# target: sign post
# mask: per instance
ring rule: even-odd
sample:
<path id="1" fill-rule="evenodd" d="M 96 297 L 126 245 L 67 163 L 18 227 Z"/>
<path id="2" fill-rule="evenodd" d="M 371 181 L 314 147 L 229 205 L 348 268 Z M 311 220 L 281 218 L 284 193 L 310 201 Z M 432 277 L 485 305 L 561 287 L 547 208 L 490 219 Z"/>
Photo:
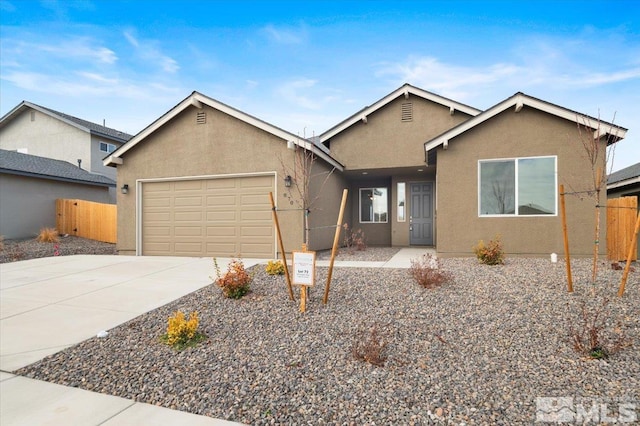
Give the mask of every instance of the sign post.
<path id="1" fill-rule="evenodd" d="M 306 312 L 306 307 L 307 287 L 315 285 L 315 273 L 316 253 L 313 251 L 306 251 L 306 245 L 303 245 L 303 251 L 293 252 L 293 284 L 301 286 L 301 293 L 300 312 Z"/>

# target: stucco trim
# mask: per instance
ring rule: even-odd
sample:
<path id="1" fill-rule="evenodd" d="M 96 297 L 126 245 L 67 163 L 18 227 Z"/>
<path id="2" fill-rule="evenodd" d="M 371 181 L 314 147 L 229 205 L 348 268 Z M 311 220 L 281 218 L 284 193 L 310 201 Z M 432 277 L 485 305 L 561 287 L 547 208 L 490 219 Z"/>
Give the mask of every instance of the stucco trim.
<path id="1" fill-rule="evenodd" d="M 257 128 L 267 132 L 280 138 L 285 142 L 292 142 L 296 145 L 306 150 L 310 151 L 323 160 L 340 171 L 344 170 L 343 165 L 309 141 L 305 139 L 263 121 L 259 119 L 204 95 L 195 91 L 169 111 L 155 121 L 103 160 L 104 166 L 111 166 L 122 164 L 124 154 L 186 109 L 193 106 L 197 108 L 201 108 L 203 104 L 229 115 Z"/>
<path id="2" fill-rule="evenodd" d="M 510 108 L 514 108 L 514 113 L 518 113 L 523 106 L 527 106 L 594 129 L 599 125 L 599 132 L 593 137 L 608 135 L 614 136 L 613 143 L 617 142 L 626 136 L 627 129 L 565 108 L 527 95 L 523 93 L 519 92 L 511 97 L 497 104 L 489 109 L 434 138 L 424 143 L 425 153 L 441 145 L 448 144 L 449 140 L 454 138 Z"/>
<path id="3" fill-rule="evenodd" d="M 276 170 L 269 172 L 239 173 L 226 174 L 202 175 L 173 177 L 136 179 L 135 222 L 135 246 L 136 256 L 142 256 L 142 184 L 147 183 L 169 181 L 184 181 L 191 180 L 214 179 L 222 179 L 261 176 L 272 176 L 274 179 L 274 191 L 275 189 L 274 200 L 278 199 L 278 182 Z M 277 254 L 277 236 L 274 232 L 274 247 Z"/>
<path id="4" fill-rule="evenodd" d="M 366 107 L 337 125 L 320 135 L 320 141 L 323 142 L 327 140 L 362 120 L 366 123 L 366 117 L 388 104 L 397 98 L 403 96 L 407 99 L 410 94 L 414 95 L 439 104 L 449 107 L 451 116 L 457 110 L 473 116 L 478 115 L 482 111 L 472 107 L 415 87 L 408 84 L 405 84 L 370 106 Z"/>

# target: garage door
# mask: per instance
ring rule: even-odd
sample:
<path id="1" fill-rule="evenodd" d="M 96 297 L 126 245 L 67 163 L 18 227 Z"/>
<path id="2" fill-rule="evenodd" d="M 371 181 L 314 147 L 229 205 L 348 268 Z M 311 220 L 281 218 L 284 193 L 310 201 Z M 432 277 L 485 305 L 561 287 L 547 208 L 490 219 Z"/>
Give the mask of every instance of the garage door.
<path id="1" fill-rule="evenodd" d="M 234 256 L 266 258 L 274 257 L 275 241 L 274 230 L 268 193 L 274 190 L 274 176 L 252 176 L 234 178 L 146 182 L 142 184 L 142 255 L 198 256 L 212 256 L 227 257 Z"/>

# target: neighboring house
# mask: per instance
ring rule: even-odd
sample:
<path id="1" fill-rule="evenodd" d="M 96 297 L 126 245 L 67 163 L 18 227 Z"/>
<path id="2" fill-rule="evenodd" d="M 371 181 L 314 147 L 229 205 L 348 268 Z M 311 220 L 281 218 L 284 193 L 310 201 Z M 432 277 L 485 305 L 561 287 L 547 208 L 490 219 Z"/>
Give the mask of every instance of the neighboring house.
<path id="1" fill-rule="evenodd" d="M 637 163 L 630 166 L 610 174 L 607 179 L 607 194 L 608 198 L 628 197 L 636 197 L 639 211 L 640 211 L 640 163 Z M 639 260 L 640 258 L 640 239 L 639 237 L 637 253 Z"/>
<path id="2" fill-rule="evenodd" d="M 625 196 L 631 196 L 640 197 L 640 163 L 637 163 L 617 171 L 610 174 L 607 179 L 607 192 L 608 198 L 615 198 Z"/>
<path id="3" fill-rule="evenodd" d="M 0 150 L 0 235 L 7 239 L 34 238 L 42 227 L 56 227 L 56 198 L 79 199 L 103 203 L 108 203 L 110 197 L 109 190 L 115 187 L 115 181 L 104 176 L 90 173 L 69 162 L 4 150 Z"/>
<path id="4" fill-rule="evenodd" d="M 116 172 L 113 168 L 104 166 L 102 161 L 105 157 L 128 141 L 132 136 L 126 133 L 65 114 L 27 101 L 23 101 L 0 119 L 0 149 L 8 150 L 65 161 L 79 166 L 92 173 L 104 175 L 112 179 L 116 180 Z"/>
<path id="5" fill-rule="evenodd" d="M 602 147 L 624 138 L 626 130 L 544 101 L 518 93 L 484 112 L 407 84 L 331 128 L 314 140 L 306 140 L 201 94 L 194 92 L 104 160 L 104 164 L 118 168 L 118 187 L 128 186 L 128 194 L 118 194 L 118 250 L 124 254 L 273 257 L 277 251 L 268 194 L 271 190 L 276 198 L 286 251 L 299 249 L 304 236 L 303 212 L 288 200 L 285 182 L 295 154 L 288 147 L 311 150 L 317 157 L 311 188 L 311 198 L 318 197 L 318 206 L 310 212 L 311 249 L 326 249 L 331 247 L 343 187 L 350 190 L 345 220 L 352 229 L 362 229 L 370 245 L 414 246 L 434 246 L 440 256 L 470 255 L 480 239 L 488 240 L 499 234 L 509 255 L 545 255 L 564 252 L 558 201 L 558 185 L 563 183 L 574 191 L 586 190 L 591 180 L 591 169 L 578 136 L 578 125 L 586 125 Z M 592 252 L 594 208 L 577 196 L 566 196 L 572 255 L 587 256 Z M 321 183 L 333 169 L 324 187 Z"/>

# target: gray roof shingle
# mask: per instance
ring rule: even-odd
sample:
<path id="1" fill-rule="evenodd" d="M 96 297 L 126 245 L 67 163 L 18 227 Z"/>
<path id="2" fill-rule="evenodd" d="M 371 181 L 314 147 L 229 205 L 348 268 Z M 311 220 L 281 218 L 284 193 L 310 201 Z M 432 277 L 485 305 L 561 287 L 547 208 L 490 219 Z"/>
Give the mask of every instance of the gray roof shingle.
<path id="1" fill-rule="evenodd" d="M 106 136 L 113 138 L 120 139 L 125 142 L 132 138 L 134 136 L 124 132 L 84 120 L 43 106 L 37 105 L 41 108 L 50 112 L 62 118 L 75 123 L 88 129 L 92 133 L 98 134 Z"/>
<path id="2" fill-rule="evenodd" d="M 17 152 L 0 149 L 0 173 L 11 174 L 15 174 L 34 177 L 102 186 L 108 186 L 115 187 L 116 183 L 115 181 L 105 176 L 91 173 L 77 166 L 65 161 L 36 156 Z"/>
<path id="3" fill-rule="evenodd" d="M 607 183 L 611 184 L 615 183 L 640 176 L 640 163 L 637 163 L 630 166 L 610 174 L 607 179 Z"/>

